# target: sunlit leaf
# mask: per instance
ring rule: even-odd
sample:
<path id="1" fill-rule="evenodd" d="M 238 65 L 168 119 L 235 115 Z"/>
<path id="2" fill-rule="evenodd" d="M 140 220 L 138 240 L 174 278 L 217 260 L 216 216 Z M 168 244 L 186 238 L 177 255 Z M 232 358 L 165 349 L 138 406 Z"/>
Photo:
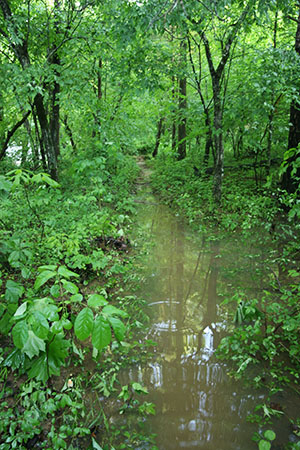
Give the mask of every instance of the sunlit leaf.
<path id="1" fill-rule="evenodd" d="M 44 340 L 41 339 L 37 336 L 35 334 L 32 330 L 28 330 L 28 338 L 25 344 L 22 349 L 23 352 L 27 354 L 27 355 L 30 359 L 34 357 L 32 356 L 38 356 L 41 351 L 45 351 L 46 348 Z"/>
<path id="2" fill-rule="evenodd" d="M 89 296 L 88 301 L 88 305 L 93 308 L 97 308 L 98 307 L 107 305 L 108 303 L 104 296 L 97 294 L 93 294 Z"/>
<path id="3" fill-rule="evenodd" d="M 38 289 L 43 285 L 50 279 L 56 276 L 56 272 L 47 270 L 45 270 L 39 274 L 34 284 L 34 289 Z"/>

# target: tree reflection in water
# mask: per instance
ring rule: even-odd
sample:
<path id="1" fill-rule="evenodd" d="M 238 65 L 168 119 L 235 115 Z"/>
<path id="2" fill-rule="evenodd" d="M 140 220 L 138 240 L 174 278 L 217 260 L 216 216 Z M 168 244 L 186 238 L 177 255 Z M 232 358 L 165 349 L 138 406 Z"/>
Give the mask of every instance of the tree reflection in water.
<path id="1" fill-rule="evenodd" d="M 242 387 L 228 378 L 226 374 L 227 366 L 215 359 L 214 351 L 226 331 L 228 320 L 227 311 L 220 304 L 222 300 L 218 295 L 227 283 L 226 277 L 222 277 L 222 272 L 228 263 L 227 254 L 222 248 L 222 242 L 215 240 L 207 242 L 191 235 L 182 221 L 172 215 L 167 208 L 162 206 L 149 209 L 149 216 L 143 211 L 143 219 L 147 230 L 151 221 L 151 238 L 155 244 L 146 269 L 147 280 L 143 294 L 149 298 L 152 323 L 147 336 L 157 342 L 156 356 L 150 363 L 131 372 L 129 376 L 147 386 L 150 392 L 150 400 L 156 404 L 157 414 L 152 420 L 152 431 L 158 434 L 157 443 L 159 449 L 199 448 L 224 450 L 255 449 L 256 445 L 250 439 L 256 427 L 246 422 L 246 417 L 257 399 L 258 393 L 251 394 Z M 232 248 L 229 253 L 233 254 L 232 260 L 240 259 L 237 248 Z"/>

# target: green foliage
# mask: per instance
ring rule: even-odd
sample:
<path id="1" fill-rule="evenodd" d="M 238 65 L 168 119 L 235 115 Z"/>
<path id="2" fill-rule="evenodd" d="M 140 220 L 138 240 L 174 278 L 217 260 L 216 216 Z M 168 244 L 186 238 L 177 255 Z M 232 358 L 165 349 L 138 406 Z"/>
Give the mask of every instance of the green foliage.
<path id="1" fill-rule="evenodd" d="M 39 382 L 31 381 L 22 385 L 19 394 L 19 405 L 14 407 L 10 405 L 5 401 L 0 412 L 1 422 L 1 449 L 6 450 L 14 448 L 19 449 L 24 449 L 35 446 L 35 441 L 44 447 L 50 445 L 53 449 L 58 450 L 72 447 L 67 444 L 70 440 L 76 441 L 77 437 L 90 435 L 90 431 L 88 427 L 80 426 L 79 422 L 85 415 L 82 394 L 78 388 L 73 389 L 68 391 L 65 389 L 60 392 L 53 391 L 49 388 L 42 390 L 42 386 Z M 59 414 L 63 416 L 61 424 L 54 424 L 53 419 L 48 433 L 44 433 L 44 428 L 49 420 Z"/>

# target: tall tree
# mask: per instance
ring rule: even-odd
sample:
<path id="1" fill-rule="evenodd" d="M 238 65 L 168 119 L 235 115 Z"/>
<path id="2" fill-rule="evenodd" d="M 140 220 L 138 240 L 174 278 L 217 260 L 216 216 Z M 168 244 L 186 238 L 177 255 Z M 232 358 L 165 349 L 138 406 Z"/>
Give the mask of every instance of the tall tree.
<path id="1" fill-rule="evenodd" d="M 215 38 L 210 38 L 204 26 L 202 19 L 196 20 L 192 17 L 188 15 L 187 17 L 193 25 L 204 45 L 211 81 L 213 96 L 214 115 L 213 116 L 213 137 L 216 156 L 213 191 L 214 197 L 217 203 L 221 203 L 222 191 L 222 184 L 224 169 L 224 153 L 223 130 L 223 116 L 224 102 L 222 96 L 222 85 L 224 78 L 225 69 L 230 57 L 233 46 L 242 25 L 248 15 L 255 4 L 255 0 L 250 0 L 246 5 L 235 22 L 228 24 L 224 32 L 224 36 L 220 43 L 221 51 L 221 55 L 217 64 L 215 60 L 212 49 L 212 43 Z M 216 14 L 217 20 L 221 18 Z"/>
<path id="2" fill-rule="evenodd" d="M 295 149 L 299 146 L 300 140 L 300 91 L 297 97 L 292 100 L 290 108 L 290 113 L 288 143 L 288 150 Z M 298 158 L 299 151 L 294 150 L 292 154 L 285 163 L 286 165 L 286 170 L 283 175 L 282 182 L 282 186 L 286 191 L 290 193 L 295 192 L 299 185 L 300 171 L 299 167 L 297 170 L 296 176 L 292 176 L 293 170 L 292 165 L 294 161 Z M 295 49 L 296 53 L 300 56 L 300 3 L 298 6 L 298 11 L 297 26 L 295 40 Z"/>
<path id="3" fill-rule="evenodd" d="M 23 70 L 28 72 L 31 64 L 28 47 L 29 47 L 29 34 L 30 10 L 28 6 L 28 15 L 27 19 L 28 23 L 27 31 L 23 29 L 22 17 L 17 13 L 13 13 L 9 0 L 0 0 L 0 6 L 4 22 L 4 28 L 0 28 L 1 35 L 6 39 L 6 43 L 19 62 Z M 47 156 L 49 173 L 54 179 L 58 178 L 57 158 L 49 121 L 47 117 L 47 111 L 44 98 L 41 92 L 38 92 L 34 97 L 32 106 L 37 116 L 40 128 L 41 138 L 44 149 Z M 29 7 L 30 2 L 28 2 Z"/>

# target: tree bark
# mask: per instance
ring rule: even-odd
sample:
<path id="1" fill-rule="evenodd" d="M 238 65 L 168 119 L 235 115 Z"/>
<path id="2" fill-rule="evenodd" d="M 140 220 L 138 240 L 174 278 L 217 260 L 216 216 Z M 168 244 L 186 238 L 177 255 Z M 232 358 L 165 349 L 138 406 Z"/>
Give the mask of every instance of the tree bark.
<path id="1" fill-rule="evenodd" d="M 61 61 L 56 44 L 56 38 L 60 33 L 59 20 L 60 4 L 59 0 L 54 0 L 54 14 L 55 18 L 54 22 L 55 38 L 52 48 L 51 53 L 50 63 L 54 65 L 54 73 L 55 77 L 52 89 L 51 110 L 50 125 L 50 130 L 54 147 L 56 158 L 58 158 L 60 151 L 60 105 L 59 101 L 60 87 L 59 81 L 60 73 L 56 68 L 61 65 Z"/>
<path id="2" fill-rule="evenodd" d="M 48 166 L 48 172 L 56 181 L 58 177 L 57 162 L 57 157 L 50 126 L 48 122 L 43 96 L 39 93 L 35 97 L 33 102 L 37 115 L 41 131 L 41 154 L 44 150 L 47 154 Z M 9 25 L 8 30 L 12 30 L 12 33 L 19 38 L 18 39 L 12 38 L 6 32 L 2 32 L 8 42 L 8 44 L 18 60 L 22 68 L 25 69 L 30 65 L 30 59 L 28 49 L 27 36 L 23 38 L 19 31 L 8 1 L 9 0 L 0 0 L 0 7 L 5 20 Z"/>
<path id="3" fill-rule="evenodd" d="M 186 120 L 187 106 L 187 81 L 185 73 L 179 78 L 179 102 L 178 106 L 179 112 L 178 137 L 177 159 L 180 160 L 184 159 L 186 156 L 186 126 L 187 118 Z M 186 51 L 187 47 L 184 39 L 181 43 L 181 49 L 183 53 L 183 70 L 186 71 Z"/>
<path id="4" fill-rule="evenodd" d="M 209 42 L 205 33 L 202 29 L 199 33 L 205 48 L 206 57 L 211 78 L 213 93 L 214 115 L 213 123 L 214 125 L 213 135 L 214 147 L 216 155 L 214 180 L 213 189 L 214 200 L 219 204 L 221 202 L 222 192 L 222 184 L 224 169 L 224 155 L 223 132 L 223 112 L 224 102 L 221 101 L 221 86 L 223 73 L 229 58 L 232 45 L 242 24 L 254 3 L 254 0 L 250 0 L 241 13 L 237 21 L 236 21 L 222 46 L 222 53 L 221 58 L 216 68 L 215 67 Z"/>
<path id="5" fill-rule="evenodd" d="M 34 105 L 36 110 L 37 116 L 39 123 L 41 132 L 41 136 L 45 152 L 47 156 L 48 166 L 48 170 L 50 175 L 54 180 L 58 180 L 58 174 L 57 159 L 54 145 L 53 144 L 52 137 L 50 129 L 47 118 L 46 112 L 43 101 L 43 97 L 41 94 L 37 94 L 34 99 Z"/>
<path id="6" fill-rule="evenodd" d="M 67 135 L 68 135 L 71 143 L 71 145 L 74 151 L 78 150 L 77 149 L 76 144 L 73 137 L 73 134 L 68 122 L 67 116 L 65 116 L 63 120 L 63 121 Z"/>
<path id="7" fill-rule="evenodd" d="M 300 142 L 300 91 L 297 99 L 293 99 L 291 103 L 290 110 L 290 119 L 289 121 L 290 125 L 288 139 L 288 150 L 293 149 L 297 149 Z M 300 169 L 297 170 L 296 177 L 292 178 L 292 164 L 297 158 L 299 154 L 299 149 L 286 162 L 287 168 L 283 176 L 281 184 L 282 188 L 288 192 L 288 193 L 292 193 L 296 191 L 298 187 L 298 182 L 294 179 L 300 177 Z M 297 27 L 295 39 L 295 49 L 296 53 L 300 56 L 300 4 L 299 6 L 298 19 L 297 23 Z"/>
<path id="8" fill-rule="evenodd" d="M 161 117 L 158 123 L 157 128 L 156 142 L 155 145 L 152 155 L 154 157 L 156 157 L 158 153 L 158 148 L 159 148 L 162 131 L 163 127 L 163 123 L 165 119 L 164 117 Z"/>
<path id="9" fill-rule="evenodd" d="M 172 149 L 173 153 L 175 153 L 177 142 L 177 132 L 176 121 L 175 102 L 176 97 L 175 84 L 175 78 L 173 75 L 172 80 L 172 100 L 174 107 L 173 105 L 172 112 L 172 134 L 171 138 L 172 142 Z"/>

